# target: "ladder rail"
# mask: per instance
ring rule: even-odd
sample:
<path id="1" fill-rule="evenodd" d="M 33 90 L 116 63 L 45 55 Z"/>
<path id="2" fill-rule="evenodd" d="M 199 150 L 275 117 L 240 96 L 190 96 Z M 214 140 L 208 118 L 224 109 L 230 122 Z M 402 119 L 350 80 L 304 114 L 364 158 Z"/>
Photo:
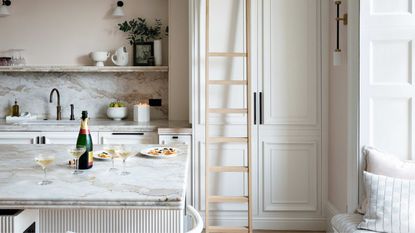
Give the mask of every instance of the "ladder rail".
<path id="1" fill-rule="evenodd" d="M 209 132 L 208 128 L 209 122 L 209 114 L 207 110 L 209 107 L 209 87 L 208 83 L 209 77 L 209 31 L 210 23 L 209 25 L 210 16 L 209 18 L 210 4 L 210 0 L 206 0 L 206 16 L 205 21 L 206 19 L 205 46 L 205 81 L 206 79 L 205 86 L 205 233 L 209 233 L 209 184 L 209 155 Z"/>
<path id="2" fill-rule="evenodd" d="M 250 24 L 251 20 L 251 0 L 245 0 L 245 52 L 210 52 L 209 40 L 210 0 L 206 0 L 206 7 L 205 11 L 206 15 L 205 48 L 205 233 L 216 232 L 243 232 L 252 233 L 252 204 L 253 200 L 252 191 L 252 129 L 251 125 L 252 121 L 252 101 L 251 97 L 252 85 L 251 79 L 250 42 L 251 28 Z M 248 216 L 247 227 L 239 228 L 229 228 L 210 226 L 209 219 L 210 202 L 216 203 L 225 202 L 246 202 L 248 205 Z M 209 195 L 209 174 L 212 172 L 241 172 L 248 173 L 248 192 L 246 196 L 238 197 L 230 197 Z M 224 114 L 235 113 L 247 113 L 247 133 L 246 140 L 242 137 L 210 137 L 209 132 L 209 113 L 220 113 Z M 247 144 L 247 166 L 215 167 L 210 167 L 209 162 L 209 145 L 213 143 L 229 143 L 240 142 Z M 246 85 L 246 91 L 247 105 L 246 109 L 211 109 L 209 103 L 209 89 L 210 85 Z M 209 75 L 209 57 L 243 57 L 245 61 L 246 80 L 210 80 Z"/>
<path id="3" fill-rule="evenodd" d="M 246 46 L 245 44 L 246 60 L 246 68 L 247 90 L 247 108 L 248 112 L 247 117 L 247 136 L 248 140 L 247 147 L 248 151 L 247 155 L 248 165 L 248 232 L 252 233 L 253 229 L 252 228 L 252 201 L 253 197 L 252 192 L 252 131 L 251 123 L 252 121 L 252 102 L 251 95 L 252 91 L 251 68 L 251 63 L 250 59 L 251 49 L 250 47 L 251 43 L 251 37 L 250 39 L 251 31 L 251 0 L 246 0 L 245 13 L 246 14 L 245 21 L 245 25 L 246 29 L 245 34 Z"/>

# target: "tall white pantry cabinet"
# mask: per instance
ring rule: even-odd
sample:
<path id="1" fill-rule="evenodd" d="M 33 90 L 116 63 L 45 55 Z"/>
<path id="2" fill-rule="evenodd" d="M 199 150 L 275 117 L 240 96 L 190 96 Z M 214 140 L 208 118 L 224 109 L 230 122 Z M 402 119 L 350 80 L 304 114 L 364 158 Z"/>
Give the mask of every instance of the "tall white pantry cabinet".
<path id="1" fill-rule="evenodd" d="M 321 44 L 328 44 L 328 3 L 323 0 L 252 0 L 251 12 L 252 18 L 251 56 L 253 88 L 252 93 L 247 93 L 243 86 L 210 86 L 210 103 L 212 108 L 242 108 L 247 106 L 243 98 L 235 98 L 243 94 L 251 96 L 254 104 L 254 121 L 251 126 L 253 130 L 253 161 L 254 229 L 273 229 L 324 230 L 326 222 L 324 215 L 326 199 L 326 121 L 327 110 L 326 97 L 328 49 Z M 196 175 L 196 206 L 204 215 L 204 108 L 205 20 L 205 0 L 193 1 L 191 7 L 192 37 L 192 74 L 193 114 Z M 210 0 L 210 12 L 215 12 L 210 21 L 210 52 L 244 52 L 245 5 L 243 0 Z M 220 173 L 211 175 L 209 193 L 217 195 L 238 196 L 247 194 L 247 176 L 239 173 Z M 243 68 L 246 64 L 243 57 L 219 57 L 210 59 L 210 79 L 229 80 L 245 79 L 246 75 Z M 246 165 L 246 146 L 232 143 L 213 146 L 210 155 L 211 165 Z M 214 136 L 244 136 L 246 128 L 243 124 L 246 114 L 235 114 L 221 115 L 212 115 L 210 121 L 215 123 L 209 132 Z M 217 224 L 238 225 L 246 225 L 246 204 L 225 203 L 212 206 L 210 219 Z"/>

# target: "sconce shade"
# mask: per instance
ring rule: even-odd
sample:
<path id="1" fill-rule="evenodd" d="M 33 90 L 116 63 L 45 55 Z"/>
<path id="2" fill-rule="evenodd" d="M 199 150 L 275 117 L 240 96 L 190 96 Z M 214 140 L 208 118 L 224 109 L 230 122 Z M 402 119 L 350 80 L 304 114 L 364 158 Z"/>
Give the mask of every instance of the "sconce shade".
<path id="1" fill-rule="evenodd" d="M 0 17 L 6 16 L 10 15 L 10 10 L 9 12 L 8 6 L 4 5 L 0 5 Z"/>
<path id="2" fill-rule="evenodd" d="M 113 12 L 113 16 L 117 17 L 121 17 L 125 15 L 123 8 L 124 3 L 122 1 L 118 1 L 117 3 L 117 7 L 115 8 Z"/>
<path id="3" fill-rule="evenodd" d="M 341 53 L 340 51 L 337 51 L 333 52 L 333 65 L 336 66 L 340 66 L 342 64 Z"/>
<path id="4" fill-rule="evenodd" d="M 121 7 L 117 7 L 114 9 L 113 16 L 120 17 L 125 15 L 124 12 L 123 8 Z"/>

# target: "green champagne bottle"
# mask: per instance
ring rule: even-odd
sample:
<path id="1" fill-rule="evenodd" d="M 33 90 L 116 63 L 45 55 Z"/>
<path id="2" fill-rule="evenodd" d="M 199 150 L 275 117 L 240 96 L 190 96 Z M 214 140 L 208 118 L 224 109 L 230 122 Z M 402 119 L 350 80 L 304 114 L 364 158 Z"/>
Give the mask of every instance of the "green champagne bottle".
<path id="1" fill-rule="evenodd" d="M 88 112 L 86 111 L 82 111 L 82 115 L 80 129 L 76 145 L 78 149 L 79 148 L 86 147 L 86 151 L 79 159 L 79 169 L 90 169 L 93 165 L 93 144 L 88 124 Z"/>

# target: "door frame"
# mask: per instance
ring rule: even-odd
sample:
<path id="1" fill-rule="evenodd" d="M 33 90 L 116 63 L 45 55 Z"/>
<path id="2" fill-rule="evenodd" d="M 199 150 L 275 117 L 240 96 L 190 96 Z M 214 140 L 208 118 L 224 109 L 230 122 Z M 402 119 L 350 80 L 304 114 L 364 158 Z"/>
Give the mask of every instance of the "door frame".
<path id="1" fill-rule="evenodd" d="M 360 61 L 360 53 L 359 49 L 360 39 L 360 0 L 355 1 L 348 1 L 348 15 L 349 13 L 347 52 L 348 56 L 347 60 L 348 96 L 347 98 L 348 102 L 347 108 L 348 112 L 347 151 L 348 158 L 347 173 L 347 213 L 353 213 L 358 208 L 359 202 L 359 173 L 360 169 L 359 158 L 360 151 L 359 138 L 359 114 L 360 88 L 359 84 L 360 78 L 360 71 L 359 67 Z"/>

